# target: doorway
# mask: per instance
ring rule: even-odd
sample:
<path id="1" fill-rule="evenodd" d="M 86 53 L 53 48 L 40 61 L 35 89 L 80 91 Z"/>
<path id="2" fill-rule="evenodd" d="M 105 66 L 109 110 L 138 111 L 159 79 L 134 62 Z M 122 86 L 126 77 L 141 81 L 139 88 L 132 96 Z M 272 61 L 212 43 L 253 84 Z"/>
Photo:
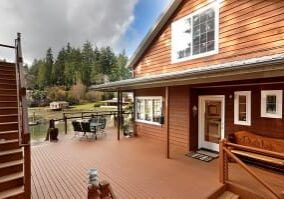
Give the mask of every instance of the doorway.
<path id="1" fill-rule="evenodd" d="M 199 117 L 198 115 L 199 123 L 199 135 L 198 146 L 199 148 L 203 148 L 215 151 L 219 151 L 219 141 L 224 138 L 224 112 L 225 96 L 223 95 L 214 95 L 210 96 L 199 96 Z"/>

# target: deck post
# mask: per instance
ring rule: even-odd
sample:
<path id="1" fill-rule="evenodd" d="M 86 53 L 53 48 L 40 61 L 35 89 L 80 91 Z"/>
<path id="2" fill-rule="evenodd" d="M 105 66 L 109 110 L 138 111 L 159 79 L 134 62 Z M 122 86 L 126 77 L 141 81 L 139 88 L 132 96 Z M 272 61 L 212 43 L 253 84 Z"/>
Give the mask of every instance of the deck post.
<path id="1" fill-rule="evenodd" d="M 64 126 L 65 136 L 67 133 L 67 118 L 64 112 L 63 114 Z"/>
<path id="2" fill-rule="evenodd" d="M 169 123 L 169 87 L 165 87 L 165 121 L 166 137 L 166 158 L 169 159 L 170 157 L 170 140 Z"/>
<path id="3" fill-rule="evenodd" d="M 123 92 L 119 91 L 117 93 L 117 140 L 120 140 L 120 134 L 121 124 L 122 116 L 121 118 L 122 110 L 122 93 Z"/>
<path id="4" fill-rule="evenodd" d="M 226 144 L 226 140 L 224 139 L 220 141 L 219 146 L 219 157 L 220 155 L 219 161 L 220 167 L 219 165 L 220 171 L 220 183 L 225 184 L 228 179 L 228 157 L 226 153 L 224 152 L 223 148 L 224 148 Z"/>

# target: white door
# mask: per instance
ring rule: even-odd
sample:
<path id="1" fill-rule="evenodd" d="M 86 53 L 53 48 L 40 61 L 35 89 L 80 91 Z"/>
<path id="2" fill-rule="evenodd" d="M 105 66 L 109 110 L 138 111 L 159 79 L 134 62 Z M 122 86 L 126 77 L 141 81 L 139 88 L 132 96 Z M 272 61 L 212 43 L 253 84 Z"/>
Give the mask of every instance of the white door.
<path id="1" fill-rule="evenodd" d="M 198 116 L 199 122 L 199 139 L 198 144 L 199 142 L 199 148 L 203 148 L 212 150 L 217 151 L 219 151 L 219 141 L 224 138 L 224 111 L 225 97 L 222 95 L 216 95 L 212 96 L 199 96 L 199 118 Z"/>

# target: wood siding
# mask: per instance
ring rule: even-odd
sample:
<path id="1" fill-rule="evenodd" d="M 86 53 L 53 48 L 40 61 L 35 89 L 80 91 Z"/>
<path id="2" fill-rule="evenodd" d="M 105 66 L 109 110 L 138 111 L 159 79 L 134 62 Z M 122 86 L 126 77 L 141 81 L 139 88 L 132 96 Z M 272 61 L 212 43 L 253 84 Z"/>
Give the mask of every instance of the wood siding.
<path id="1" fill-rule="evenodd" d="M 171 64 L 171 23 L 176 20 L 181 18 L 191 13 L 204 6 L 208 5 L 210 1 L 206 0 L 184 0 L 184 1 L 173 16 L 165 26 L 159 35 L 145 52 L 137 64 L 133 74 L 137 77 L 182 70 L 190 68 L 210 65 L 251 58 L 280 53 L 284 51 L 284 0 L 274 0 L 270 1 L 264 0 L 223 0 L 220 4 L 219 44 L 219 53 L 214 55 L 182 62 L 175 64 Z"/>
<path id="2" fill-rule="evenodd" d="M 169 94 L 169 118 L 170 140 L 170 150 L 178 150 L 184 153 L 188 152 L 189 148 L 189 90 L 188 86 L 181 86 L 177 87 L 170 87 Z M 157 140 L 165 142 L 166 140 L 166 132 L 165 125 L 158 126 L 158 125 L 147 124 L 139 122 L 136 122 L 136 126 L 138 135 L 148 137 Z M 149 89 L 137 90 L 135 93 L 136 96 L 164 96 L 165 92 L 165 88 L 157 88 L 153 89 Z"/>
<path id="3" fill-rule="evenodd" d="M 236 86 L 238 87 L 233 86 L 217 88 L 209 88 L 197 89 L 196 92 L 200 95 L 225 95 L 225 136 L 228 137 L 228 135 L 233 133 L 237 131 L 244 130 L 250 131 L 256 134 L 265 136 L 269 137 L 278 138 L 284 139 L 284 119 L 266 118 L 261 117 L 261 90 L 283 90 L 284 86 L 284 83 L 280 83 L 278 84 L 266 85 Z M 235 125 L 234 122 L 234 91 L 251 91 L 251 126 Z M 283 114 L 284 112 L 284 105 L 283 107 Z"/>

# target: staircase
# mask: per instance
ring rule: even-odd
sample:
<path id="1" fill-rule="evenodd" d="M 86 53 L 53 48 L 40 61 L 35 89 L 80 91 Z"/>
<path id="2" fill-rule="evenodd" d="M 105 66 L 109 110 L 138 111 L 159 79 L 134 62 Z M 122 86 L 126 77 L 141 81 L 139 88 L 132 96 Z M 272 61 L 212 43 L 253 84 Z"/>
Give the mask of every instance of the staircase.
<path id="1" fill-rule="evenodd" d="M 25 90 L 21 87 L 19 65 L 21 68 L 20 49 L 20 35 L 18 35 L 18 39 L 16 41 L 15 46 L 0 45 L 2 47 L 14 48 L 16 53 L 17 59 L 15 63 L 0 62 L 0 199 L 24 199 L 30 198 L 30 153 L 29 136 L 28 131 L 23 127 L 27 127 L 27 124 L 24 125 L 24 112 L 22 98 L 25 97 L 25 93 L 21 94 L 21 90 Z"/>

